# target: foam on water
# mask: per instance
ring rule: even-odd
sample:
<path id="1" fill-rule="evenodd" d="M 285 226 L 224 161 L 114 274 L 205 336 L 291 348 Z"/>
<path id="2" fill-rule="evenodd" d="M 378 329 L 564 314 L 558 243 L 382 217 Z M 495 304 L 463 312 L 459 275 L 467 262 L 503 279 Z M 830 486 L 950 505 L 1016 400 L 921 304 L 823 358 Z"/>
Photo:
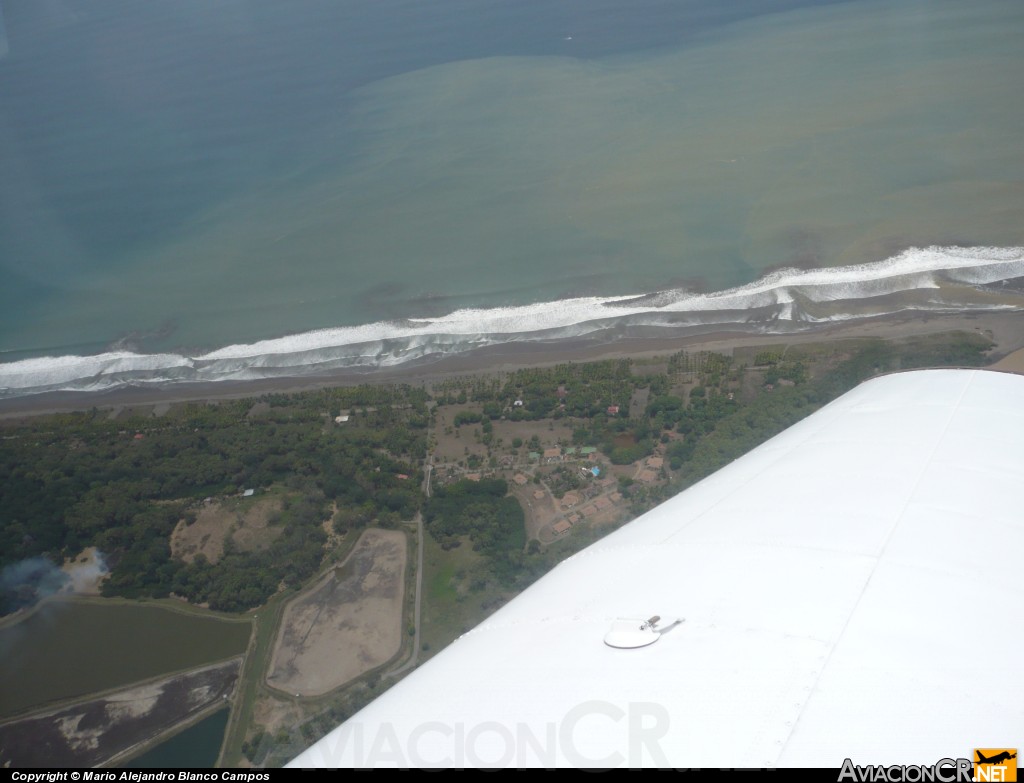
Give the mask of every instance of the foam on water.
<path id="1" fill-rule="evenodd" d="M 436 318 L 414 318 L 308 332 L 247 344 L 232 345 L 194 356 L 114 351 L 92 356 L 45 357 L 0 364 L 0 395 L 9 397 L 58 390 L 92 391 L 130 385 L 239 380 L 307 375 L 343 368 L 378 368 L 440 357 L 509 342 L 566 340 L 605 332 L 609 338 L 659 328 L 678 330 L 741 327 L 767 333 L 812 328 L 816 325 L 915 310 L 939 312 L 1024 308 L 1024 301 L 998 302 L 981 295 L 976 287 L 1024 276 L 1024 247 L 931 247 L 912 248 L 883 261 L 833 268 L 777 270 L 747 285 L 722 291 L 698 294 L 679 289 L 644 295 L 585 297 L 491 309 L 464 309 Z"/>

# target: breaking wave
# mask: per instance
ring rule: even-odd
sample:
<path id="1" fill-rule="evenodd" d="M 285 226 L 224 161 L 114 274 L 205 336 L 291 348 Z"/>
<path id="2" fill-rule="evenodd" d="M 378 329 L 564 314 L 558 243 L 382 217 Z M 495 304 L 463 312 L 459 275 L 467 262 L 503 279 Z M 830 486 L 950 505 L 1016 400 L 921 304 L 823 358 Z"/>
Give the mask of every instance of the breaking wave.
<path id="1" fill-rule="evenodd" d="M 151 354 L 115 351 L 89 356 L 44 357 L 0 364 L 0 398 L 52 391 L 99 391 L 123 386 L 307 376 L 348 368 L 374 369 L 432 360 L 488 346 L 519 342 L 546 342 L 587 337 L 613 339 L 628 336 L 697 333 L 735 329 L 764 333 L 798 332 L 833 322 L 856 320 L 907 311 L 953 312 L 969 310 L 1024 309 L 1024 298 L 1013 288 L 1003 292 L 992 284 L 1024 277 L 1024 248 L 914 247 L 883 261 L 833 268 L 777 270 L 747 285 L 711 293 L 694 293 L 679 289 L 640 295 L 574 298 L 512 307 L 460 310 L 437 318 L 415 318 L 312 331 L 248 344 L 235 344 L 194 356 L 173 353 Z"/>

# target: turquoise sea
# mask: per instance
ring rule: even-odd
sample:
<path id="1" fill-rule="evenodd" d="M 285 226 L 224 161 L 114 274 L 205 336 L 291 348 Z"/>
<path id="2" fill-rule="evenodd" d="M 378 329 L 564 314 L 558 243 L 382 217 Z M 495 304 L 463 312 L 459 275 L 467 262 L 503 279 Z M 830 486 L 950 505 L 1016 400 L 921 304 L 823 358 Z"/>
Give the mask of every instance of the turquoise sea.
<path id="1" fill-rule="evenodd" d="M 1021 309 L 1019 287 L 1003 282 L 1024 276 L 1024 4 L 1017 0 L 721 0 L 220 0 L 0 0 L 0 398 L 49 390 L 293 375 L 352 365 L 371 369 L 502 342 L 731 326 L 775 332 L 902 310 Z"/>

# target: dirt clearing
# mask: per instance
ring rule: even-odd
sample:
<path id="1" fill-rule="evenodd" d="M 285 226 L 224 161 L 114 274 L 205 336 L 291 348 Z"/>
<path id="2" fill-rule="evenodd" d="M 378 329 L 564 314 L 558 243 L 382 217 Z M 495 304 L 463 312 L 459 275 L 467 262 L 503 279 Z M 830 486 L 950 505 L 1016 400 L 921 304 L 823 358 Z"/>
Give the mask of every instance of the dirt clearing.
<path id="1" fill-rule="evenodd" d="M 349 557 L 314 586 L 291 601 L 285 610 L 267 681 L 273 687 L 290 694 L 305 696 L 318 696 L 339 687 L 389 660 L 401 650 L 407 554 L 406 536 L 402 531 L 366 530 Z"/>
<path id="2" fill-rule="evenodd" d="M 205 503 L 197 513 L 195 521 L 189 525 L 185 519 L 179 522 L 172 534 L 170 543 L 172 556 L 190 564 L 201 553 L 211 564 L 217 562 L 223 555 L 226 541 L 230 538 L 240 551 L 254 551 L 267 546 L 282 532 L 282 528 L 270 526 L 271 518 L 281 510 L 281 499 L 274 497 L 257 499 L 235 499 Z"/>
<path id="3" fill-rule="evenodd" d="M 104 696 L 6 723 L 0 726 L 0 767 L 88 767 L 103 763 L 141 743 L 147 742 L 227 701 L 233 694 L 241 663 L 241 657 L 229 661 L 208 666 L 162 680 L 142 684 Z"/>

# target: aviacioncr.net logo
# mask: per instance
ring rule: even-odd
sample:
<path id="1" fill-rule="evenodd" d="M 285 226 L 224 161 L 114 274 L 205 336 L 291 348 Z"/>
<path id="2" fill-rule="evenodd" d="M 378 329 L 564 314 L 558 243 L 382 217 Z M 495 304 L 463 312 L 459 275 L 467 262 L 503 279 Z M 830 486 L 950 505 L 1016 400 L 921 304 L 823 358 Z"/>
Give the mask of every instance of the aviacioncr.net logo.
<path id="1" fill-rule="evenodd" d="M 843 763 L 838 779 L 838 783 L 850 782 L 855 783 L 968 783 L 974 780 L 972 776 L 973 765 L 970 759 L 962 758 L 944 758 L 931 765 L 855 765 L 848 757 Z"/>
<path id="2" fill-rule="evenodd" d="M 1014 783 L 1017 779 L 1017 750 L 1013 748 L 981 748 L 974 750 L 974 762 L 975 770 L 973 780 L 981 782 Z"/>

